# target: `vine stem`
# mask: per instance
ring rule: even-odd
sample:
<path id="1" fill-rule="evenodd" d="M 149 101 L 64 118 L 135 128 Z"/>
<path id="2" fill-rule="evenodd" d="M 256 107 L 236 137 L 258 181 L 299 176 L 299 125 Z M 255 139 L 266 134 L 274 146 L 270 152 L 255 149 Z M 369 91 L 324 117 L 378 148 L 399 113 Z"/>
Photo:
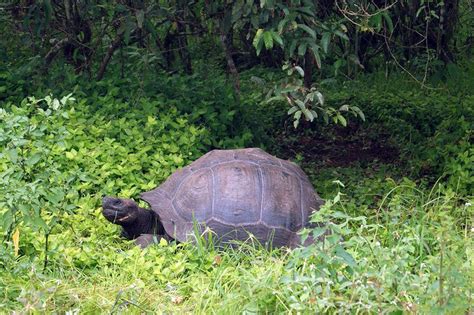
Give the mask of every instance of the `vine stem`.
<path id="1" fill-rule="evenodd" d="M 43 273 L 46 269 L 48 264 L 48 262 L 49 238 L 50 233 L 49 230 L 46 234 L 45 232 L 45 246 L 44 250 L 45 252 L 43 268 Z"/>

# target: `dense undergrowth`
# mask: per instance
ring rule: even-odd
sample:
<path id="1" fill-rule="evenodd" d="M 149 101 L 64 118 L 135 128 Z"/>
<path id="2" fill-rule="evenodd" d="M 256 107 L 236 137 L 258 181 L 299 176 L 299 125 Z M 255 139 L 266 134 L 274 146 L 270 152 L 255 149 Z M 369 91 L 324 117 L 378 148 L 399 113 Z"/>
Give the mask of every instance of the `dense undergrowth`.
<path id="1" fill-rule="evenodd" d="M 108 79 L 98 84 L 61 72 L 62 80 L 52 77 L 46 82 L 16 77 L 25 71 L 12 72 L 2 69 L 0 96 L 0 206 L 2 245 L 0 249 L 0 312 L 138 313 L 297 313 L 331 312 L 340 313 L 444 313 L 459 314 L 472 312 L 474 288 L 473 210 L 472 205 L 474 151 L 472 144 L 474 96 L 468 87 L 438 85 L 436 90 L 424 90 L 395 75 L 389 80 L 375 74 L 355 81 L 324 88 L 327 101 L 337 105 L 348 103 L 359 106 L 366 114 L 367 122 L 350 121 L 347 129 L 314 126 L 298 131 L 285 127 L 285 112 L 276 104 L 260 104 L 262 92 L 248 79 L 259 70 L 244 73 L 242 103 L 236 103 L 223 75 L 204 71 L 192 77 L 174 76 L 147 78 Z M 332 232 L 323 243 L 303 249 L 266 251 L 250 240 L 239 248 L 219 250 L 205 244 L 191 245 L 162 243 L 142 251 L 120 238 L 117 228 L 101 217 L 100 198 L 105 194 L 136 198 L 140 192 L 155 187 L 175 170 L 187 164 L 214 147 L 228 148 L 260 145 L 281 156 L 291 158 L 301 164 L 327 203 L 313 220 L 324 223 Z M 74 99 L 61 96 L 73 91 Z M 324 234 L 324 230 L 318 229 L 310 233 Z M 22 100 L 26 94 L 38 97 Z"/>

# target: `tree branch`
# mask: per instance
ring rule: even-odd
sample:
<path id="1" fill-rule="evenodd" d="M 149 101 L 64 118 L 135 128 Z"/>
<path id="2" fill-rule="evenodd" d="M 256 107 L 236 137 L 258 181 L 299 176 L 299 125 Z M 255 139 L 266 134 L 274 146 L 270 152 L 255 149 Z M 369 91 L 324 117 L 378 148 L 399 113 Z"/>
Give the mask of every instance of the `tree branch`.
<path id="1" fill-rule="evenodd" d="M 59 40 L 49 51 L 46 55 L 44 59 L 45 59 L 45 70 L 47 71 L 49 66 L 55 57 L 62 48 L 67 44 L 71 42 L 69 38 L 66 38 Z"/>
<path id="2" fill-rule="evenodd" d="M 226 59 L 228 68 L 230 73 L 231 73 L 234 89 L 236 99 L 239 100 L 240 98 L 240 87 L 239 74 L 234 62 L 231 51 L 230 44 L 228 41 L 228 35 L 226 34 L 222 31 L 220 38 L 225 54 Z"/>
<path id="3" fill-rule="evenodd" d="M 124 35 L 121 32 L 114 40 L 110 45 L 101 63 L 96 79 L 99 81 L 103 78 L 104 75 L 109 62 L 115 51 L 120 46 Z"/>

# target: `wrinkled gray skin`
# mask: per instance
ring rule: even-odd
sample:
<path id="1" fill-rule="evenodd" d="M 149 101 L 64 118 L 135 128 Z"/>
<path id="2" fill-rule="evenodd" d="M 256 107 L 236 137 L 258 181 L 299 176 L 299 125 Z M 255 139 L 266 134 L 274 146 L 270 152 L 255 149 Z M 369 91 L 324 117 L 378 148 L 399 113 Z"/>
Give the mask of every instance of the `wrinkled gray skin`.
<path id="1" fill-rule="evenodd" d="M 136 244 L 143 248 L 152 243 L 158 242 L 162 238 L 169 240 L 171 239 L 166 233 L 162 225 L 158 216 L 153 211 L 139 207 L 137 203 L 130 199 L 125 199 L 108 197 L 104 197 L 102 200 L 103 209 L 102 213 L 107 220 L 122 227 L 122 232 L 121 236 L 131 240 L 134 239 Z"/>

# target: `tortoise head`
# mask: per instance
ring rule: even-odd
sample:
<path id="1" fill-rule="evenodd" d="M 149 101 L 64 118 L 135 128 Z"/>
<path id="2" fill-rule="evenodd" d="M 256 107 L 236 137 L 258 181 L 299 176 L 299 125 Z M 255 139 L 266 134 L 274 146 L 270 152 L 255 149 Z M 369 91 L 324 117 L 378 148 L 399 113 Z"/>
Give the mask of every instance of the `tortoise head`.
<path id="1" fill-rule="evenodd" d="M 138 218 L 139 214 L 139 208 L 136 202 L 130 199 L 125 199 L 109 197 L 104 197 L 102 200 L 102 206 L 103 208 L 102 213 L 107 220 L 115 224 L 121 225 L 125 225 L 134 222 Z"/>

